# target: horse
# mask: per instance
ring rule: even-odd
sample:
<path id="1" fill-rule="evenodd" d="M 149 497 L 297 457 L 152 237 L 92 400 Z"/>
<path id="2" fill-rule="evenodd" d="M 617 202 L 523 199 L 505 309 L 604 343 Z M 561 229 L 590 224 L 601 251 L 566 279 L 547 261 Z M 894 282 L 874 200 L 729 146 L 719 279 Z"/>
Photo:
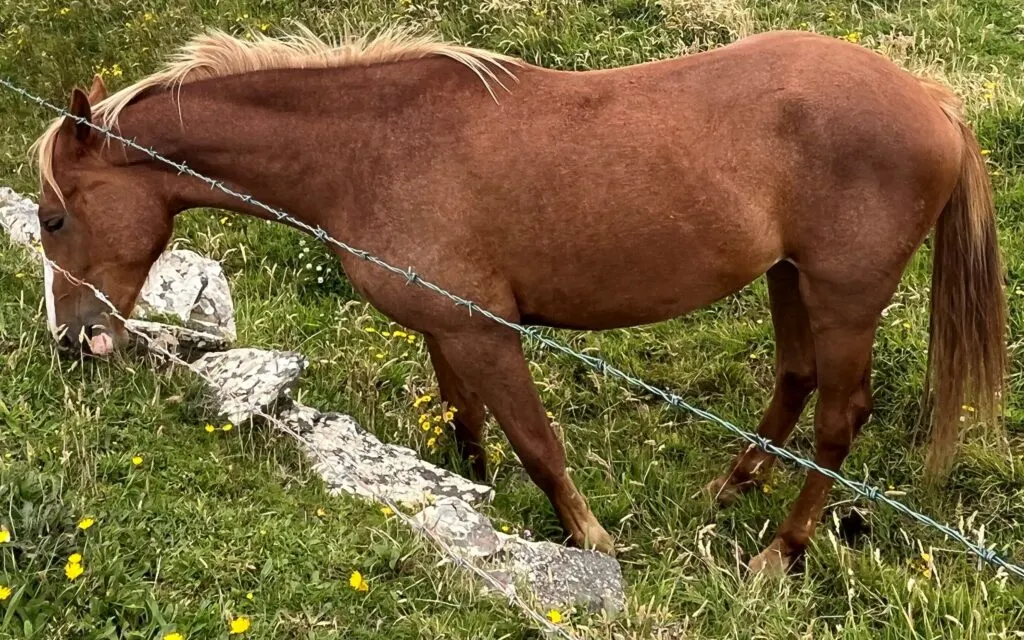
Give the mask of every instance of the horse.
<path id="1" fill-rule="evenodd" d="M 776 346 L 774 390 L 757 432 L 776 445 L 784 445 L 814 391 L 815 464 L 837 472 L 873 408 L 871 373 L 875 331 L 911 257 L 934 229 L 929 351 L 925 389 L 933 425 L 926 469 L 941 477 L 957 448 L 961 404 L 970 402 L 984 419 L 997 419 L 1006 366 L 1005 300 L 991 186 L 982 154 L 954 93 L 860 46 L 807 32 L 767 31 L 710 51 L 612 69 L 569 71 L 547 69 L 504 55 L 398 30 L 326 41 L 304 29 L 284 37 L 233 37 L 217 31 L 200 32 L 157 72 L 110 95 L 99 77 L 89 92 L 73 89 L 68 116 L 55 119 L 33 147 L 40 174 L 39 214 L 44 253 L 69 274 L 46 272 L 48 323 L 67 345 L 103 356 L 125 343 L 124 327 L 79 279 L 101 288 L 123 316 L 130 314 L 149 269 L 169 242 L 178 212 L 207 206 L 268 219 L 266 211 L 97 132 L 91 125 L 115 128 L 120 134 L 393 264 L 414 266 L 417 274 L 513 323 L 596 332 L 665 321 L 711 304 L 766 276 Z M 547 495 L 572 543 L 614 555 L 616 546 L 574 484 L 530 373 L 519 334 L 341 250 L 336 253 L 354 289 L 389 319 L 423 335 L 442 399 L 456 408 L 455 439 L 474 476 L 487 477 L 481 434 L 489 409 L 535 484 Z M 752 572 L 786 572 L 810 542 L 834 481 L 813 469 L 771 542 L 747 564 Z M 753 446 L 743 449 L 706 488 L 723 506 L 763 482 L 774 457 Z"/>

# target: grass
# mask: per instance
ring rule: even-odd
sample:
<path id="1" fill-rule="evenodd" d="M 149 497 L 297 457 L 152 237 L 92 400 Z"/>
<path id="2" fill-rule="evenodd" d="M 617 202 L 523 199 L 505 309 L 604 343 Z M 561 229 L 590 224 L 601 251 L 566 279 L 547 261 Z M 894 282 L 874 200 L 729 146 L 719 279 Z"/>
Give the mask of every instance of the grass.
<path id="1" fill-rule="evenodd" d="M 0 240 L 0 427 L 0 523 L 12 531 L 13 541 L 0 545 L 0 582 L 14 591 L 0 606 L 0 638 L 160 638 L 175 630 L 190 638 L 224 638 L 231 618 L 249 618 L 248 638 L 532 638 L 540 633 L 502 601 L 488 597 L 372 504 L 328 496 L 291 441 L 256 425 L 209 435 L 195 379 L 126 357 L 106 362 L 60 362 L 45 330 L 38 270 L 20 250 Z M 58 103 L 102 69 L 112 90 L 154 69 L 167 52 L 201 27 L 275 29 L 295 18 L 320 31 L 402 22 L 557 68 L 612 67 L 719 46 L 743 34 L 775 28 L 800 28 L 852 39 L 959 89 L 991 162 L 1011 301 L 1012 378 L 1005 435 L 972 434 L 946 488 L 930 491 L 921 480 L 922 450 L 916 425 L 927 337 L 928 250 L 915 258 L 885 318 L 876 347 L 877 410 L 843 469 L 848 475 L 900 491 L 907 502 L 1024 561 L 1024 390 L 1017 362 L 1024 317 L 1024 10 L 1015 0 L 912 1 L 741 0 L 514 0 L 305 3 L 281 0 L 89 1 L 0 4 L 0 74 Z M 602 522 L 628 550 L 621 559 L 628 587 L 626 612 L 614 620 L 568 611 L 566 624 L 579 636 L 605 638 L 1013 638 L 1024 630 L 1024 584 L 998 573 L 922 526 L 836 491 L 802 574 L 781 582 L 746 581 L 736 556 L 757 553 L 798 493 L 803 473 L 783 466 L 767 491 L 720 512 L 694 494 L 724 467 L 740 445 L 730 435 L 551 354 L 530 349 L 536 382 L 563 435 L 575 477 Z M 350 412 L 379 437 L 416 448 L 433 461 L 454 466 L 450 438 L 430 448 L 411 402 L 435 386 L 422 345 L 364 331 L 387 323 L 353 293 L 325 250 L 292 231 L 250 220 L 197 211 L 179 221 L 175 242 L 222 261 L 234 287 L 241 345 L 300 350 L 313 362 L 297 393 L 307 404 Z M 773 346 L 764 285 L 760 281 L 734 297 L 673 322 L 621 331 L 557 334 L 740 425 L 755 426 L 771 392 Z M 555 541 L 563 535 L 550 508 L 511 456 L 497 427 L 488 434 L 497 498 L 487 512 L 496 522 Z M 50 117 L 12 94 L 0 91 L 0 181 L 28 194 L 37 186 L 24 151 Z M 809 456 L 813 446 L 806 415 L 790 447 Z M 70 582 L 64 567 L 72 553 L 82 554 L 84 573 Z M 357 569 L 369 580 L 369 592 L 350 589 L 348 576 Z M 856 507 L 868 530 L 854 536 L 847 517 Z M 87 531 L 76 528 L 83 516 L 96 519 Z"/>

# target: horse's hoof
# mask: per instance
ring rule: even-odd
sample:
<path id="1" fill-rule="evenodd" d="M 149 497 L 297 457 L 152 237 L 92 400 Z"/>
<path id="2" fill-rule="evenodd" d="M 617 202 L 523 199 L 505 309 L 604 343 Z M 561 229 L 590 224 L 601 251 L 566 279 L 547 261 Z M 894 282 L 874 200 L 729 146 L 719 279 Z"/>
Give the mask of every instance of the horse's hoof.
<path id="1" fill-rule="evenodd" d="M 770 577 L 781 577 L 786 575 L 796 559 L 796 554 L 785 541 L 777 537 L 766 549 L 750 560 L 748 567 L 751 575 L 764 575 Z"/>
<path id="2" fill-rule="evenodd" d="M 717 503 L 719 507 L 728 507 L 734 503 L 746 489 L 746 488 L 733 483 L 730 475 L 725 475 L 717 478 L 706 485 L 704 491 Z"/>
<path id="3" fill-rule="evenodd" d="M 613 538 L 599 525 L 592 525 L 587 531 L 584 544 L 584 548 L 595 550 L 611 557 L 615 557 L 616 551 Z"/>

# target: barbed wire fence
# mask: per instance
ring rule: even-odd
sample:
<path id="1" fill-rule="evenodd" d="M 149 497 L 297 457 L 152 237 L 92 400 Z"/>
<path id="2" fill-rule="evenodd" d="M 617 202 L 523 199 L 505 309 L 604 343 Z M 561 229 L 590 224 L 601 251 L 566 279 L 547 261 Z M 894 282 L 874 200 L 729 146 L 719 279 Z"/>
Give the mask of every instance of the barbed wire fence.
<path id="1" fill-rule="evenodd" d="M 182 175 L 188 175 L 223 193 L 268 213 L 276 220 L 302 230 L 322 241 L 405 279 L 407 284 L 420 286 L 446 298 L 459 307 L 464 307 L 469 314 L 477 313 L 551 350 L 574 358 L 604 376 L 616 379 L 635 389 L 641 389 L 674 407 L 716 424 L 761 450 L 810 471 L 815 471 L 831 479 L 850 492 L 877 503 L 883 504 L 955 541 L 980 558 L 1020 578 L 1024 578 L 1024 568 L 999 554 L 995 549 L 971 540 L 961 531 L 938 521 L 889 496 L 878 487 L 850 479 L 773 443 L 769 439 L 743 429 L 724 419 L 688 403 L 678 395 L 655 386 L 612 365 L 601 358 L 579 352 L 545 335 L 537 330 L 506 319 L 491 312 L 477 304 L 419 276 L 411 266 L 403 269 L 329 235 L 323 228 L 305 223 L 282 210 L 261 202 L 249 194 L 233 190 L 222 182 L 189 168 L 186 163 L 173 160 L 106 127 L 77 116 L 45 99 L 36 95 L 5 78 L 0 77 L 0 85 L 34 103 L 92 129 L 175 169 Z M 84 283 L 95 292 L 102 293 L 90 284 Z"/>

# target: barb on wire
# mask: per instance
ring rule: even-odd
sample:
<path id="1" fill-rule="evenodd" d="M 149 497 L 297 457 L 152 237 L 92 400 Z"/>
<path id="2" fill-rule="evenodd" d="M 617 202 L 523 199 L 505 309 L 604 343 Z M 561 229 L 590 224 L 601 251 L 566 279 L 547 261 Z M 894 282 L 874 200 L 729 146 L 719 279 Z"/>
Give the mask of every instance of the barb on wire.
<path id="1" fill-rule="evenodd" d="M 531 619 L 550 632 L 568 640 L 577 640 L 568 629 L 556 625 L 531 607 L 518 593 L 514 584 L 505 584 L 455 551 L 428 526 L 421 525 L 413 520 L 393 499 L 369 486 L 356 473 L 348 473 L 350 466 L 341 470 L 361 489 L 376 500 L 390 508 L 394 515 L 415 532 L 422 534 L 446 557 L 475 574 L 492 588 L 501 593 Z M 110 309 L 108 315 L 122 321 L 126 330 L 143 340 L 148 348 L 173 363 L 186 368 L 213 388 L 223 387 L 208 376 L 203 370 L 179 357 L 147 334 L 131 327 L 128 321 L 117 309 L 105 294 L 92 284 L 73 275 L 46 257 L 40 249 L 40 255 L 44 262 L 76 284 L 90 289 L 98 299 Z M 241 401 L 251 412 L 298 442 L 322 464 L 330 464 L 330 460 L 314 445 L 298 431 L 279 418 L 249 404 L 241 395 L 237 400 Z M 357 466 L 352 455 L 343 450 L 337 450 L 338 454 L 349 460 L 352 469 Z"/>
<path id="2" fill-rule="evenodd" d="M 959 543 L 979 557 L 1024 579 L 1024 567 L 1007 560 L 990 548 L 972 541 L 959 531 L 937 521 L 888 496 L 878 488 L 859 481 L 852 480 L 774 444 L 763 437 L 745 430 L 728 421 L 684 401 L 680 396 L 654 386 L 607 363 L 603 359 L 581 353 L 544 335 L 535 329 L 510 321 L 487 310 L 472 301 L 455 294 L 420 276 L 410 279 L 411 268 L 403 269 L 330 236 L 324 229 L 298 220 L 282 210 L 266 204 L 251 196 L 224 186 L 219 181 L 194 171 L 186 166 L 105 127 L 75 116 L 63 108 L 33 94 L 0 76 L 0 85 L 56 113 L 73 119 L 129 147 L 140 151 L 231 196 L 241 199 L 283 221 L 347 252 L 370 262 L 396 275 L 406 278 L 409 284 L 415 284 L 447 298 L 457 306 L 466 307 L 470 314 L 475 312 L 552 350 L 575 358 L 603 375 L 621 380 L 631 387 L 642 389 L 668 403 L 718 425 L 766 452 L 811 471 L 824 475 L 855 494 L 886 505 L 906 516 L 936 530 Z"/>

